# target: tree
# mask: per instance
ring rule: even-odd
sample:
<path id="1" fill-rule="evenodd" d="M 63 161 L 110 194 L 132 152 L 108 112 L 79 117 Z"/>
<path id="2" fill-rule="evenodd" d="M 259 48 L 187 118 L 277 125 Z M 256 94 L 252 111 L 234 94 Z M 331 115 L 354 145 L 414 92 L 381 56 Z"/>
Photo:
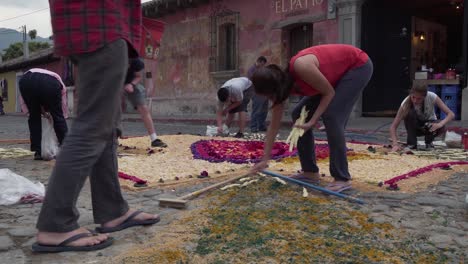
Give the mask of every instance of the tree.
<path id="1" fill-rule="evenodd" d="M 30 52 L 34 52 L 40 50 L 46 49 L 50 47 L 50 44 L 47 42 L 29 42 L 28 44 Z"/>
<path id="2" fill-rule="evenodd" d="M 4 53 L 2 57 L 3 61 L 5 61 L 9 60 L 23 56 L 23 43 L 21 42 L 16 42 L 18 43 L 11 44 L 8 48 L 4 49 Z M 28 42 L 28 46 L 31 53 L 37 51 L 49 48 L 50 44 L 46 42 L 37 42 L 31 41 L 33 42 Z"/>
<path id="3" fill-rule="evenodd" d="M 31 40 L 34 40 L 35 39 L 37 35 L 37 32 L 34 28 L 32 31 L 31 29 L 28 33 L 29 36 Z"/>
<path id="4" fill-rule="evenodd" d="M 23 55 L 23 43 L 19 42 L 18 42 L 10 45 L 8 48 L 4 49 L 4 53 L 2 57 L 3 61 L 5 61 L 19 57 Z"/>

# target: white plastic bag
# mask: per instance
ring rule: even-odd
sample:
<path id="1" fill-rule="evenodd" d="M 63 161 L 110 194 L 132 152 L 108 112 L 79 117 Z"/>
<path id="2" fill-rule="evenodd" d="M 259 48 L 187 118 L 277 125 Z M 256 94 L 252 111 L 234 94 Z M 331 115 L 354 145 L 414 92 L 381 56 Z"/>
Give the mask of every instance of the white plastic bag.
<path id="1" fill-rule="evenodd" d="M 206 136 L 214 136 L 218 135 L 218 127 L 216 126 L 212 126 L 208 125 L 207 128 L 206 132 Z M 223 134 L 229 134 L 229 129 L 227 125 L 225 123 L 223 126 Z"/>
<path id="2" fill-rule="evenodd" d="M 53 123 L 52 119 L 42 118 L 42 130 L 41 151 L 41 155 L 44 160 L 50 160 L 54 159 L 57 154 L 58 150 L 58 141 L 55 132 L 53 128 Z"/>
<path id="3" fill-rule="evenodd" d="M 451 131 L 447 131 L 444 139 L 445 143 L 448 148 L 461 148 L 462 146 L 462 136 L 459 134 L 455 132 Z"/>
<path id="4" fill-rule="evenodd" d="M 30 197 L 34 197 L 42 199 L 45 194 L 45 188 L 43 184 L 39 182 L 35 184 L 24 177 L 17 174 L 8 169 L 0 169 L 0 184 L 1 188 L 0 197 L 0 205 L 9 205 L 14 204 L 20 202 L 21 198 L 29 196 Z"/>

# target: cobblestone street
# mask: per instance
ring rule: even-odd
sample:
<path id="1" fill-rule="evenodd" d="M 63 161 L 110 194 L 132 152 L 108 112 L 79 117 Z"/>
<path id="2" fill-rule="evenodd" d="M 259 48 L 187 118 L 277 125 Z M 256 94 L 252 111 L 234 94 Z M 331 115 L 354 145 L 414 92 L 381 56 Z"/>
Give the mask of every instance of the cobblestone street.
<path id="1" fill-rule="evenodd" d="M 423 240 L 428 242 L 424 244 L 426 250 L 443 251 L 447 259 L 447 263 L 465 263 L 467 259 L 468 245 L 468 204 L 464 203 L 468 190 L 468 173 L 454 173 L 449 179 L 418 193 L 410 194 L 398 192 L 363 192 L 356 190 L 351 194 L 367 201 L 366 205 L 356 207 L 361 211 L 369 215 L 374 222 L 379 223 L 387 222 L 409 234 L 406 241 L 402 241 L 410 246 L 413 241 Z M 108 258 L 129 250 L 137 245 L 142 245 L 156 234 L 167 229 L 173 221 L 181 217 L 181 211 L 173 209 L 159 209 L 157 199 L 166 193 L 173 193 L 172 187 L 161 189 L 151 189 L 138 192 L 124 192 L 131 207 L 161 215 L 161 222 L 153 226 L 133 228 L 111 234 L 116 240 L 113 246 L 97 252 L 81 253 L 35 254 L 31 253 L 31 245 L 35 240 L 35 223 L 41 204 L 20 204 L 0 207 L 0 258 L 2 263 L 108 263 Z M 0 168 L 7 168 L 33 181 L 40 181 L 46 185 L 54 162 L 33 161 L 31 156 L 21 158 L 0 160 Z M 28 137 L 25 119 L 20 117 L 1 117 L 0 122 L 0 139 L 24 139 Z M 92 213 L 89 184 L 87 182 L 80 196 L 78 208 L 81 215 L 79 224 L 85 227 L 94 228 Z M 162 123 L 157 125 L 159 134 L 204 134 L 206 125 L 195 125 Z M 124 122 L 127 135 L 145 135 L 143 124 L 136 122 Z M 181 194 L 197 189 L 210 183 L 209 182 L 193 186 L 178 187 L 174 192 Z M 28 149 L 28 144 L 4 144 L 0 148 L 20 147 Z M 333 199 L 335 203 L 344 204 L 349 202 Z M 374 138 L 376 140 L 384 140 L 384 136 Z"/>

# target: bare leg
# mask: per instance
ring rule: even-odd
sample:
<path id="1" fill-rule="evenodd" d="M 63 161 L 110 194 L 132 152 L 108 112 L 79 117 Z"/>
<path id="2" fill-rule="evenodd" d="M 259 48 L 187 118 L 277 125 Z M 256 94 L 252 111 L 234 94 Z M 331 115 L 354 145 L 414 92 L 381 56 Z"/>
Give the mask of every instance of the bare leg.
<path id="1" fill-rule="evenodd" d="M 234 114 L 228 113 L 226 120 L 226 125 L 229 127 L 231 127 L 232 122 L 234 118 Z"/>
<path id="2" fill-rule="evenodd" d="M 151 114 L 149 111 L 149 110 L 146 105 L 141 105 L 137 107 L 138 112 L 139 112 L 145 126 L 147 130 L 149 135 L 150 135 L 153 133 L 155 133 L 154 125 Z"/>
<path id="3" fill-rule="evenodd" d="M 239 131 L 240 133 L 244 133 L 245 126 L 246 122 L 246 112 L 242 111 L 238 113 L 239 115 Z"/>

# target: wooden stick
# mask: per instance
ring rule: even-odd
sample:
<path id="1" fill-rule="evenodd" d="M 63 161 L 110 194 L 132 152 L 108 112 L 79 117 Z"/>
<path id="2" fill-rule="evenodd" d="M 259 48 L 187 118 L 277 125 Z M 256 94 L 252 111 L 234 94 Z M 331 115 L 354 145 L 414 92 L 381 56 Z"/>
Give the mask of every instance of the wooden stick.
<path id="1" fill-rule="evenodd" d="M 30 143 L 30 140 L 28 139 L 2 139 L 1 141 L 0 139 L 0 144 L 26 144 Z"/>
<path id="2" fill-rule="evenodd" d="M 284 180 L 288 181 L 304 186 L 332 195 L 349 200 L 350 201 L 355 202 L 360 204 L 364 204 L 364 201 L 360 200 L 361 199 L 356 198 L 336 192 L 308 183 L 292 178 L 288 177 L 282 175 L 271 171 L 265 170 L 261 171 L 266 174 L 271 176 L 280 178 Z"/>
<path id="3" fill-rule="evenodd" d="M 164 207 L 168 207 L 180 209 L 184 209 L 185 208 L 188 201 L 188 200 L 192 199 L 201 194 L 221 186 L 232 182 L 242 178 L 250 175 L 250 173 L 246 173 L 248 174 L 243 174 L 214 184 L 206 187 L 202 189 L 195 191 L 178 198 L 160 198 L 159 201 L 159 206 Z"/>

